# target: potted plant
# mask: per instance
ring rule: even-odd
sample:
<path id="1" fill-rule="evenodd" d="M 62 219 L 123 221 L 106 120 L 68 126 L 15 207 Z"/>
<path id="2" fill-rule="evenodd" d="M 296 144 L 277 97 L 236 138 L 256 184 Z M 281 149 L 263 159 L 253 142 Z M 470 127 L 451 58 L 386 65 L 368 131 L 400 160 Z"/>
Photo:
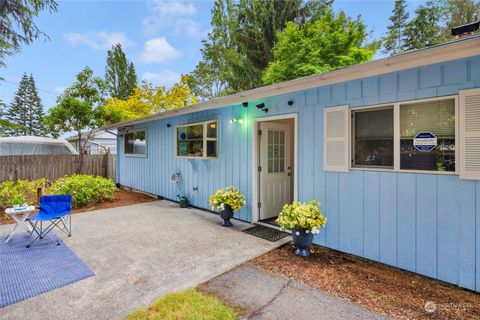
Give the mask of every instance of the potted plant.
<path id="1" fill-rule="evenodd" d="M 24 197 L 20 196 L 22 195 L 18 195 L 12 199 L 12 204 L 14 209 L 18 209 L 25 201 Z"/>
<path id="2" fill-rule="evenodd" d="M 296 201 L 291 204 L 288 204 L 284 206 L 276 221 L 276 222 L 280 227 L 282 231 L 291 229 L 293 242 L 297 248 L 295 252 L 298 256 L 307 257 L 309 254 L 309 248 L 312 243 L 314 235 L 318 234 L 321 228 L 325 226 L 327 220 L 322 214 L 319 208 L 319 202 L 313 201 L 303 203 Z"/>
<path id="3" fill-rule="evenodd" d="M 220 216 L 223 220 L 222 226 L 229 227 L 233 225 L 230 220 L 233 216 L 235 212 L 239 211 L 245 204 L 244 195 L 240 193 L 238 189 L 234 187 L 230 186 L 225 188 L 218 189 L 215 194 L 211 195 L 210 202 L 213 210 L 219 212 Z"/>

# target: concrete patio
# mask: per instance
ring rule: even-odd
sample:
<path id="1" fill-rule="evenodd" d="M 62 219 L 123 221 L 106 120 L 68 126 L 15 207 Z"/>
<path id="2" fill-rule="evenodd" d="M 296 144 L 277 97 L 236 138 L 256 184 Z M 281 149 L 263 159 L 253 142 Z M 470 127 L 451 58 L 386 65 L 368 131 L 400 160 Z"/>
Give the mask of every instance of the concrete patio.
<path id="1" fill-rule="evenodd" d="M 167 292 L 185 289 L 206 281 L 288 241 L 288 237 L 274 243 L 238 231 L 251 225 L 238 221 L 234 221 L 235 227 L 231 229 L 219 226 L 220 218 L 213 214 L 194 209 L 180 209 L 177 204 L 165 200 L 150 203 L 77 214 L 72 217 L 73 236 L 66 240 L 66 244 L 87 264 L 96 275 L 90 278 L 70 285 L 0 309 L 0 319 L 117 319 L 126 316 L 130 311 L 150 303 Z M 0 226 L 0 233 L 2 237 L 8 233 L 9 226 Z"/>

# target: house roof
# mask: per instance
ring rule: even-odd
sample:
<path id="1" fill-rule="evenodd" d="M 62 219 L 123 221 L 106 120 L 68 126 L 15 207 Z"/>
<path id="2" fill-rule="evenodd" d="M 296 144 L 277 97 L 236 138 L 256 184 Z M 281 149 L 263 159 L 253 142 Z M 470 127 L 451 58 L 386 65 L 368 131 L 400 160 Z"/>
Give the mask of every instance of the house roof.
<path id="1" fill-rule="evenodd" d="M 260 99 L 333 84 L 357 79 L 380 75 L 412 68 L 464 58 L 474 56 L 480 54 L 480 35 L 476 35 L 451 41 L 446 43 L 421 49 L 411 51 L 390 57 L 380 59 L 305 77 L 261 87 L 238 93 L 226 96 L 214 98 L 210 100 L 187 106 L 183 108 L 174 109 L 135 119 L 104 126 L 103 129 L 126 127 L 132 125 L 195 112 L 223 107 L 248 101 Z"/>
<path id="2" fill-rule="evenodd" d="M 112 135 L 112 139 L 116 139 L 115 134 L 114 132 L 107 131 L 106 132 L 104 128 L 96 128 L 91 131 L 91 135 L 90 139 L 94 139 L 94 136 L 105 132 L 111 135 Z M 78 135 L 76 134 L 75 134 L 65 137 L 65 140 L 72 142 L 73 141 L 77 141 L 78 139 Z M 87 138 L 90 133 L 90 130 L 88 130 L 82 132 L 81 137 L 82 139 Z"/>

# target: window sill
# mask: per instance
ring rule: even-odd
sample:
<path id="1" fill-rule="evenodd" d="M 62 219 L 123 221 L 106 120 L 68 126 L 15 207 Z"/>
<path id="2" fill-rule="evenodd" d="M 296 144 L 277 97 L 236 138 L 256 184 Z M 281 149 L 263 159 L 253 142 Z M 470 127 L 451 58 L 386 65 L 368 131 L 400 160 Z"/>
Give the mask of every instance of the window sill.
<path id="1" fill-rule="evenodd" d="M 454 175 L 458 175 L 458 172 L 444 171 L 439 171 L 417 170 L 412 170 L 400 169 L 400 170 L 381 168 L 371 168 L 355 167 L 351 167 L 350 170 L 359 171 L 365 171 L 382 172 L 401 173 L 422 174 L 443 175 L 453 176 Z"/>
<path id="2" fill-rule="evenodd" d="M 219 158 L 217 157 L 205 157 L 189 156 L 176 156 L 176 158 L 182 159 L 186 159 L 203 160 L 216 160 Z"/>
<path id="3" fill-rule="evenodd" d="M 135 154 L 124 154 L 124 157 L 140 158 L 147 158 L 147 155 Z"/>

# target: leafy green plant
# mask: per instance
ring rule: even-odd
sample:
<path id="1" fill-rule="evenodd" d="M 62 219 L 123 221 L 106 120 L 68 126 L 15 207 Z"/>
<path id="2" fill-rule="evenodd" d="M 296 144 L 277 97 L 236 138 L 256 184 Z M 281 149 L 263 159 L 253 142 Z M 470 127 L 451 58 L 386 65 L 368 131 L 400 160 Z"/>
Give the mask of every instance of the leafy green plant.
<path id="1" fill-rule="evenodd" d="M 27 180 L 7 181 L 0 183 L 0 208 L 3 209 L 7 208 L 15 204 L 23 204 L 25 201 L 29 204 L 37 204 L 37 189 L 45 186 L 46 179 L 40 179 L 32 181 Z"/>
<path id="2" fill-rule="evenodd" d="M 104 178 L 99 176 L 95 176 L 80 174 L 74 174 L 58 179 L 53 183 L 48 192 L 50 194 L 72 194 L 73 208 L 78 208 L 88 204 L 92 204 L 107 201 L 114 201 L 114 194 L 117 189 L 114 182 L 110 179 Z"/>
<path id="3" fill-rule="evenodd" d="M 322 214 L 319 208 L 320 203 L 315 200 L 303 203 L 296 201 L 291 204 L 286 204 L 276 220 L 276 222 L 280 227 L 283 230 L 287 229 L 293 231 L 304 230 L 313 234 L 318 234 L 321 227 L 325 226 L 327 219 Z"/>

